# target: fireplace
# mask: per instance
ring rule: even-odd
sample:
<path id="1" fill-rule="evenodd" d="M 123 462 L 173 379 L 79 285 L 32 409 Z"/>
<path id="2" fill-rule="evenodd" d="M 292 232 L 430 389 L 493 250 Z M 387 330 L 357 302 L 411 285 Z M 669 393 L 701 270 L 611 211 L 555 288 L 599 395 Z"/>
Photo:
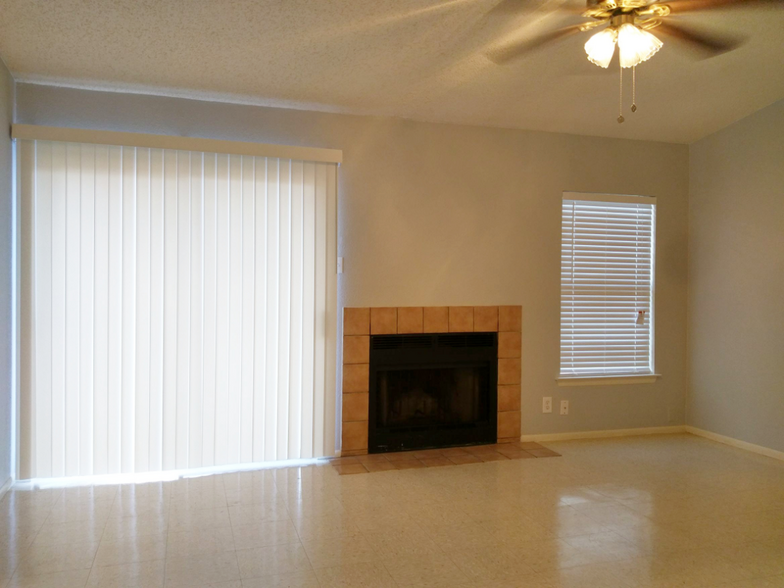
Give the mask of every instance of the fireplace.
<path id="1" fill-rule="evenodd" d="M 519 441 L 521 433 L 521 342 L 522 310 L 520 306 L 462 306 L 454 307 L 346 307 L 343 314 L 343 328 L 341 404 L 341 456 L 362 455 L 396 444 L 413 447 L 412 435 L 429 419 L 431 440 L 416 442 L 421 448 L 442 445 Z M 397 405 L 380 422 L 375 416 L 380 367 L 384 367 L 385 402 Z M 380 443 L 375 439 L 372 450 L 369 444 L 371 426 L 392 437 Z M 461 400 L 447 403 L 439 389 L 451 388 L 458 389 Z M 373 372 L 371 376 L 371 338 L 373 342 Z M 489 433 L 495 426 L 495 439 Z M 400 440 L 404 432 L 408 441 Z"/>
<path id="2" fill-rule="evenodd" d="M 497 433 L 497 333 L 462 333 L 383 335 L 372 336 L 370 342 L 370 383 L 368 437 L 368 449 L 370 453 L 455 446 L 495 442 Z"/>

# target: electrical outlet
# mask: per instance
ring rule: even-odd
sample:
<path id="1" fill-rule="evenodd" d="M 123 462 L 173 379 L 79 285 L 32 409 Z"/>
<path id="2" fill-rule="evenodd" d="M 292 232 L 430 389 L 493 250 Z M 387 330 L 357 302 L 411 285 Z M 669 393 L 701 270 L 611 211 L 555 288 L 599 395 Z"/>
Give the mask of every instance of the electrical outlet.
<path id="1" fill-rule="evenodd" d="M 542 412 L 545 413 L 552 413 L 552 397 L 543 397 L 542 406 Z"/>
<path id="2" fill-rule="evenodd" d="M 562 400 L 560 404 L 560 415 L 568 415 L 569 411 L 569 401 L 567 400 Z"/>

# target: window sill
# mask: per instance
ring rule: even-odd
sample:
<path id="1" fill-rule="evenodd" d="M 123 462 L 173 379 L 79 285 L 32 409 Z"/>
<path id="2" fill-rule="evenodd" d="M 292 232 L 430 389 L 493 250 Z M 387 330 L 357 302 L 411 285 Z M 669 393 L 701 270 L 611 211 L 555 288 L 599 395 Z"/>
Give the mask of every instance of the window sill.
<path id="1" fill-rule="evenodd" d="M 607 376 L 591 376 L 575 377 L 563 376 L 556 378 L 558 386 L 585 386 L 608 385 L 641 384 L 646 384 L 655 383 L 657 379 L 662 376 L 658 374 L 631 374 L 629 375 Z"/>

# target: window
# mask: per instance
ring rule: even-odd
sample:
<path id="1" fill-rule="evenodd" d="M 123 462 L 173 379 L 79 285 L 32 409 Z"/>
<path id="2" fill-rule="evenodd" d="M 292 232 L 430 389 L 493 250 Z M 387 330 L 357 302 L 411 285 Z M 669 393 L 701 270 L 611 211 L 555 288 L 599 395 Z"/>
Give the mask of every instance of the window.
<path id="1" fill-rule="evenodd" d="M 560 381 L 567 383 L 572 379 L 653 375 L 653 326 L 655 223 L 656 200 L 649 197 L 564 193 L 562 207 Z"/>

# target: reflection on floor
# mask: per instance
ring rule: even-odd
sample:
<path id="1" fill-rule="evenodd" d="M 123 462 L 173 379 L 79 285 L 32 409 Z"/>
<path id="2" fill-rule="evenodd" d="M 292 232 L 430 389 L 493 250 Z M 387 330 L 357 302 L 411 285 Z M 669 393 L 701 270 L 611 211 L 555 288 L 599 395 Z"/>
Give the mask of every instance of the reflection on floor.
<path id="1" fill-rule="evenodd" d="M 572 588 L 702 587 L 753 588 L 784 586 L 784 463 L 686 435 L 549 443 L 563 456 L 558 459 L 515 459 L 441 467 L 384 471 L 373 475 L 342 476 L 331 466 L 267 470 L 150 484 L 9 492 L 0 503 L 0 587 L 265 588 L 269 587 Z"/>
<path id="2" fill-rule="evenodd" d="M 329 461 L 341 475 L 405 469 L 459 465 L 516 459 L 556 457 L 561 455 L 535 442 L 515 442 L 507 443 L 415 451 L 395 452 L 336 458 Z"/>

